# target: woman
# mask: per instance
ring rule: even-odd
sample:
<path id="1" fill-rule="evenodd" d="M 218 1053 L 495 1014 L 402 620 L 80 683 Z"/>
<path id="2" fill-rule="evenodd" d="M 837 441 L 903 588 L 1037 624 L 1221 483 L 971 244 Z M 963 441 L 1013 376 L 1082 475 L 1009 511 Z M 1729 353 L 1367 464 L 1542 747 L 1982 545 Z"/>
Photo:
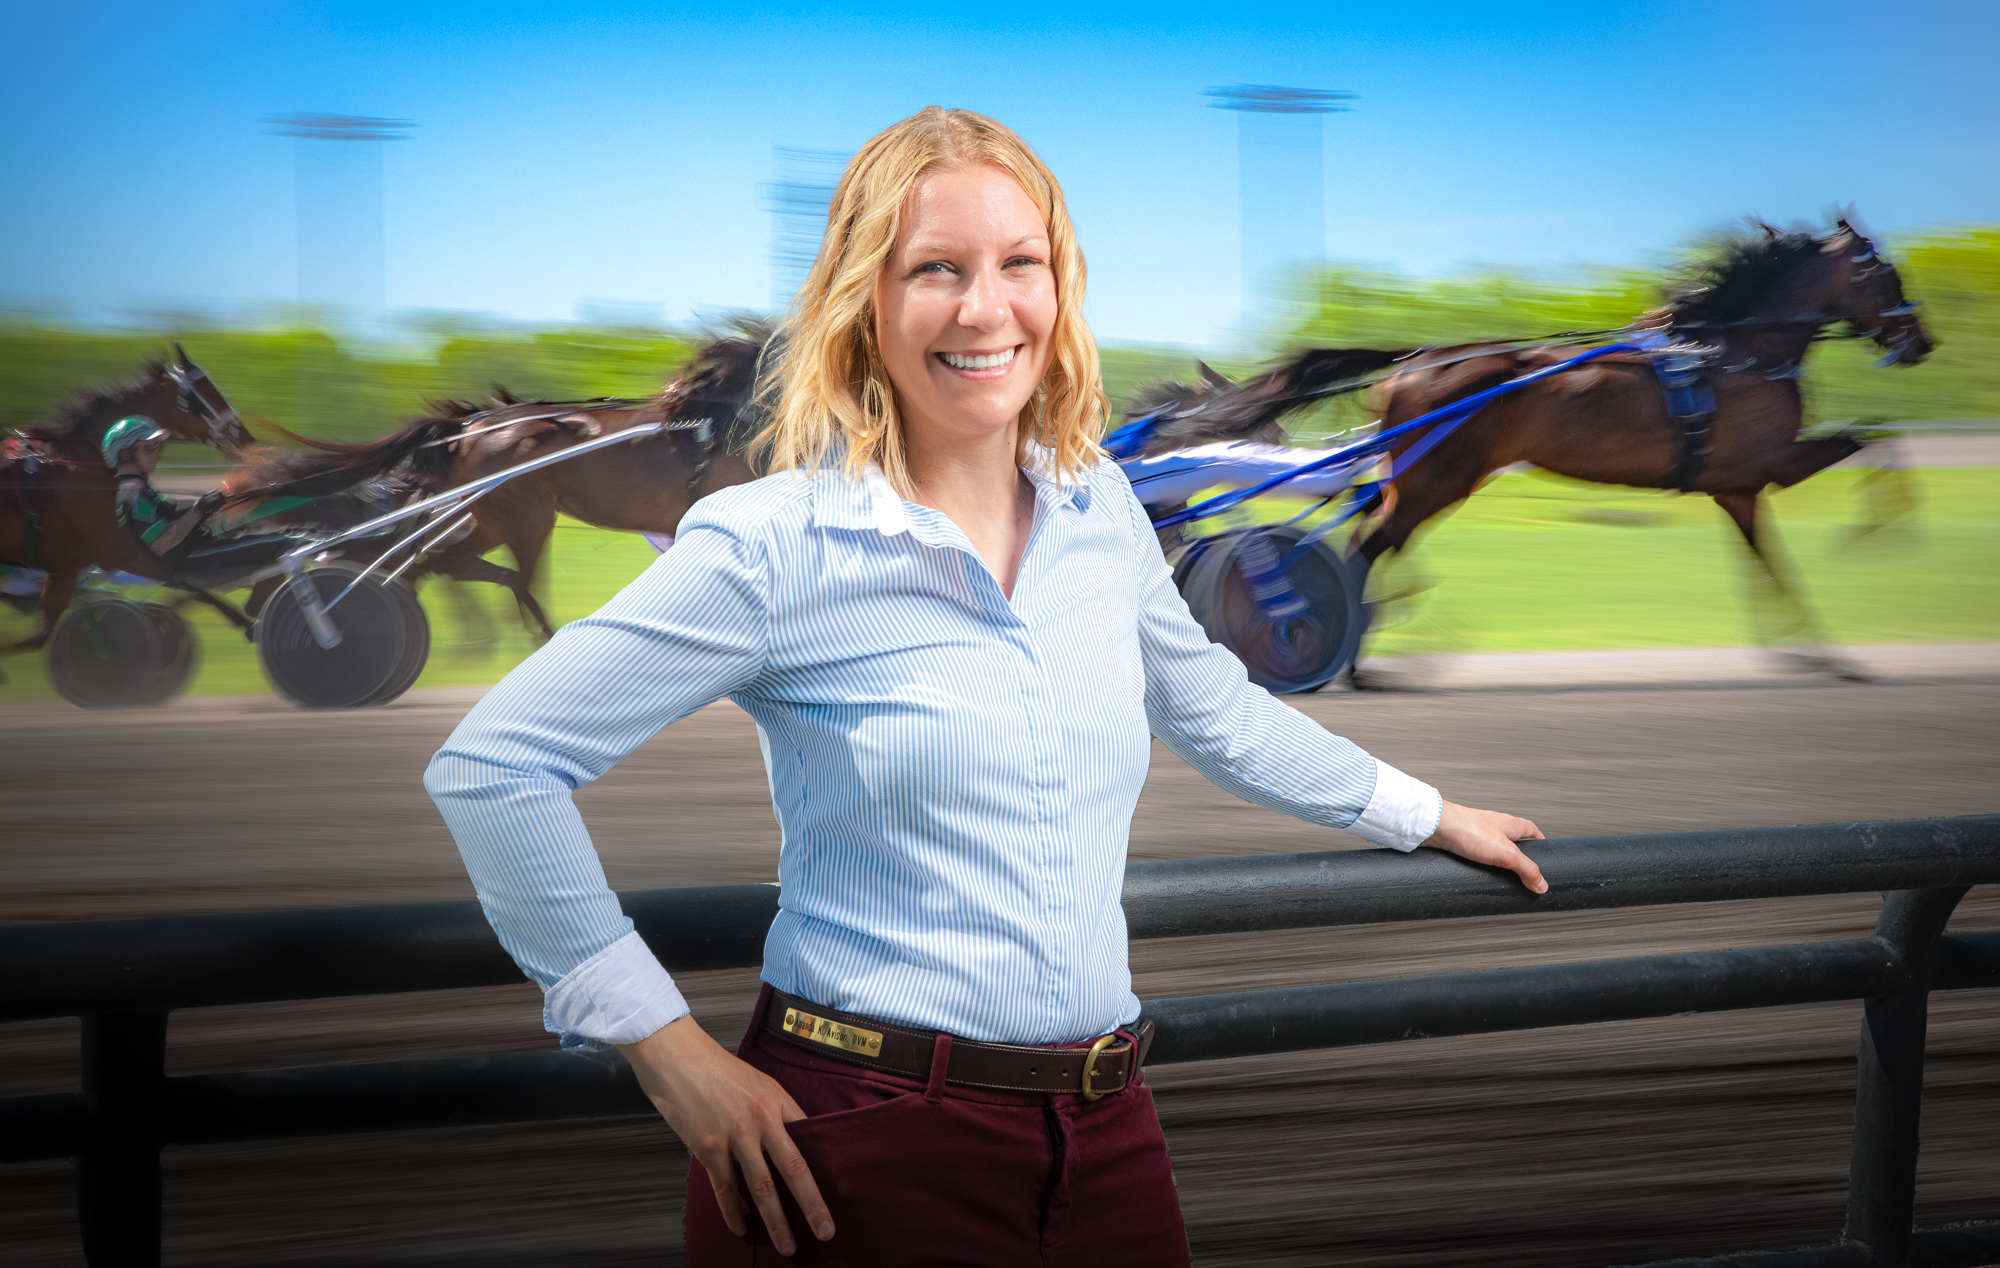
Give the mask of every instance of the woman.
<path id="1" fill-rule="evenodd" d="M 884 131 L 852 160 L 835 195 L 824 246 L 795 304 L 765 443 L 776 474 L 705 498 L 682 524 L 676 547 L 595 615 L 571 625 L 480 702 L 437 756 L 427 778 L 505 946 L 547 991 L 545 1022 L 569 1044 L 615 1043 L 691 1153 L 687 1240 L 693 1264 L 756 1263 L 772 1249 L 806 1263 L 1175 1264 L 1189 1254 L 1159 1125 L 1144 1083 L 1119 896 L 1130 821 L 1156 735 L 1210 778 L 1246 799 L 1405 850 L 1424 843 L 1514 870 L 1536 891 L 1546 886 L 1514 841 L 1541 836 L 1528 821 L 1459 807 L 1273 700 L 1189 616 L 1131 487 L 1094 445 L 1105 415 L 1094 345 L 1081 318 L 1084 266 L 1055 178 L 1011 131 L 976 114 L 931 108 Z M 782 832 L 780 913 L 769 934 L 758 1012 L 734 1058 L 705 1035 L 612 896 L 569 796 L 667 724 L 726 694 L 756 719 Z"/>

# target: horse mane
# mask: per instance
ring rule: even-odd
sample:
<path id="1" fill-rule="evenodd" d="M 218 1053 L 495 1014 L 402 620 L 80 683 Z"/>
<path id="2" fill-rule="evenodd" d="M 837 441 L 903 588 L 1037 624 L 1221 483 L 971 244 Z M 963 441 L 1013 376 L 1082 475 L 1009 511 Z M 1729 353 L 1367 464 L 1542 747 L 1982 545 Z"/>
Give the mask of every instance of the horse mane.
<path id="1" fill-rule="evenodd" d="M 550 403 L 520 398 L 496 382 L 486 405 L 449 398 L 425 400 L 427 414 L 384 436 L 357 444 L 315 440 L 266 423 L 272 430 L 305 446 L 305 450 L 263 448 L 227 482 L 231 497 L 237 501 L 280 495 L 317 497 L 333 493 L 400 466 L 420 484 L 433 487 L 447 475 L 452 461 L 451 447 L 436 442 L 456 438 L 474 414 L 500 415 L 490 421 L 505 422 L 507 409 L 529 410 Z M 770 324 L 746 318 L 733 323 L 731 333 L 715 336 L 699 347 L 682 372 L 657 396 L 667 421 L 695 417 L 704 411 L 727 411 L 717 431 L 730 429 L 754 382 L 757 360 L 773 329 Z M 578 402 L 579 411 L 589 410 L 591 402 Z"/>
<path id="2" fill-rule="evenodd" d="M 138 373 L 112 387 L 97 387 L 74 390 L 46 419 L 29 422 L 18 429 L 25 435 L 52 442 L 81 440 L 95 443 L 102 437 L 84 434 L 94 425 L 103 421 L 106 413 L 121 412 L 129 400 L 153 388 L 166 370 L 164 361 L 148 358 Z"/>
<path id="3" fill-rule="evenodd" d="M 1233 380 L 1201 361 L 1196 361 L 1197 379 L 1192 382 L 1175 379 L 1164 379 L 1145 383 L 1136 388 L 1125 414 L 1127 422 L 1168 407 L 1211 398 L 1236 386 Z"/>
<path id="4" fill-rule="evenodd" d="M 1329 397 L 1349 393 L 1367 385 L 1366 376 L 1388 368 L 1411 351 L 1356 348 L 1309 348 L 1288 358 L 1262 373 L 1235 386 L 1203 365 L 1204 376 L 1201 385 L 1161 384 L 1141 389 L 1139 406 L 1128 414 L 1128 419 L 1164 405 L 1192 401 L 1192 405 L 1176 411 L 1156 426 L 1141 452 L 1149 455 L 1221 441 L 1246 440 L 1282 445 L 1286 437 L 1281 420 L 1288 414 Z"/>
<path id="5" fill-rule="evenodd" d="M 1823 242 L 1809 233 L 1780 231 L 1760 224 L 1755 231 L 1729 233 L 1715 240 L 1706 251 L 1684 267 L 1679 278 L 1667 287 L 1665 311 L 1671 324 L 1743 320 L 1796 266 L 1818 255 Z"/>
<path id="6" fill-rule="evenodd" d="M 731 323 L 730 332 L 712 336 L 698 348 L 683 370 L 663 391 L 663 396 L 672 399 L 705 400 L 730 400 L 747 393 L 758 356 L 776 328 L 768 321 L 745 317 Z"/>
<path id="7" fill-rule="evenodd" d="M 673 421 L 694 417 L 706 409 L 723 408 L 728 414 L 716 431 L 730 435 L 751 413 L 745 408 L 756 382 L 759 358 L 776 330 L 775 323 L 744 316 L 731 322 L 727 333 L 714 334 L 699 347 L 683 369 L 660 393 L 666 420 Z"/>

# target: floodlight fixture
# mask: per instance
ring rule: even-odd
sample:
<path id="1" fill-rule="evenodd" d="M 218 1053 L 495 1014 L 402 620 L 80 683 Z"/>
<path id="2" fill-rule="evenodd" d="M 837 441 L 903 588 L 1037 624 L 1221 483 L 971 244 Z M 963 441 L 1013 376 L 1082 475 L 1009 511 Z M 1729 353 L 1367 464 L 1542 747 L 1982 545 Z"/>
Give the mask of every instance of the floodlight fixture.
<path id="1" fill-rule="evenodd" d="M 1214 108 L 1257 114 L 1323 114 L 1348 111 L 1352 108 L 1343 103 L 1356 99 L 1358 94 L 1343 90 L 1329 90 L 1266 85 L 1241 84 L 1204 90 L 1203 95 L 1213 99 L 1209 104 Z"/>
<path id="2" fill-rule="evenodd" d="M 296 113 L 287 115 L 269 116 L 264 120 L 277 135 L 314 140 L 349 141 L 388 141 L 408 139 L 406 130 L 418 125 L 408 120 L 323 113 Z"/>

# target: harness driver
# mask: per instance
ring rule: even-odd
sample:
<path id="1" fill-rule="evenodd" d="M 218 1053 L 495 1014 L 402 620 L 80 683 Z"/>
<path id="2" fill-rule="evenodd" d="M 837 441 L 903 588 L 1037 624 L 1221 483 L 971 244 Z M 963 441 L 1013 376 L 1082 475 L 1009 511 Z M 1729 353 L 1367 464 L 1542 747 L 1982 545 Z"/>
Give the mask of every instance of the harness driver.
<path id="1" fill-rule="evenodd" d="M 116 514 L 118 521 L 144 549 L 164 561 L 163 575 L 173 581 L 244 576 L 270 565 L 305 539 L 290 533 L 264 533 L 227 536 L 209 533 L 202 524 L 225 499 L 224 493 L 212 490 L 190 504 L 179 504 L 155 491 L 149 478 L 157 467 L 168 432 L 148 416 L 134 415 L 120 420 L 106 432 L 101 447 L 106 464 L 117 472 Z"/>

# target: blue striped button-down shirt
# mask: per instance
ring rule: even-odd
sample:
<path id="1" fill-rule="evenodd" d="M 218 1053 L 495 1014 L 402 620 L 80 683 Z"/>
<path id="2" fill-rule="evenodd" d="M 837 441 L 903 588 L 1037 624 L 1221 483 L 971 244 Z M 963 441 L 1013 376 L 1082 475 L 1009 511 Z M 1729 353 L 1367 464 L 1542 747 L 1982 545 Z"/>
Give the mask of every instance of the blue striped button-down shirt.
<path id="1" fill-rule="evenodd" d="M 1248 683 L 1240 662 L 1208 641 L 1178 595 L 1146 516 L 1119 468 L 1107 463 L 1065 485 L 1035 473 L 1036 517 L 1011 599 L 946 515 L 900 499 L 876 471 L 860 484 L 831 473 L 773 476 L 704 498 L 684 522 L 677 545 L 596 614 L 570 624 L 474 707 L 434 760 L 425 781 L 457 840 L 486 912 L 509 952 L 546 991 L 546 1023 L 569 1043 L 635 1041 L 687 1012 L 685 1002 L 619 909 L 570 796 L 664 726 L 726 695 L 755 719 L 780 827 L 780 912 L 767 937 L 763 978 L 780 989 L 837 1009 L 988 1041 L 1041 1044 L 1083 1040 L 1135 1019 L 1120 893 L 1130 824 L 1155 735 L 1207 777 L 1246 800 L 1408 850 L 1434 831 L 1441 807 L 1436 791 L 1379 762 Z M 671 846 L 671 789 L 663 789 L 661 837 Z"/>

